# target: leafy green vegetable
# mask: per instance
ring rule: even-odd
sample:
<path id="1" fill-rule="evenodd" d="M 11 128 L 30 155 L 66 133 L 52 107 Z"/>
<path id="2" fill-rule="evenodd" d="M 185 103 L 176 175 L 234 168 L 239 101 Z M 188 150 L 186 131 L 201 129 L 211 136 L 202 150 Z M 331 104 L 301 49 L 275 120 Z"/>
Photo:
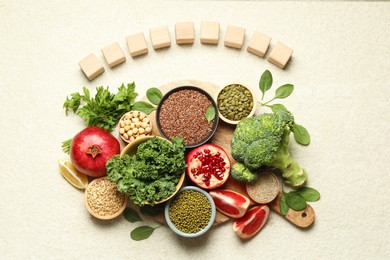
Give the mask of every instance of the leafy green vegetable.
<path id="1" fill-rule="evenodd" d="M 275 95 L 274 99 L 282 99 L 287 97 L 293 92 L 294 88 L 295 87 L 291 84 L 286 84 L 282 86 L 281 86 L 275 91 Z"/>
<path id="2" fill-rule="evenodd" d="M 314 202 L 319 200 L 320 198 L 320 193 L 316 190 L 313 188 L 307 187 L 303 187 L 299 189 L 296 192 L 301 196 L 308 202 Z"/>
<path id="3" fill-rule="evenodd" d="M 209 123 L 214 119 L 216 114 L 215 107 L 213 106 L 209 106 L 206 111 L 205 115 L 206 119 L 208 122 Z"/>
<path id="4" fill-rule="evenodd" d="M 143 221 L 142 220 L 139 215 L 135 210 L 130 208 L 126 208 L 123 213 L 124 216 L 126 220 L 132 223 L 139 221 Z"/>
<path id="5" fill-rule="evenodd" d="M 286 202 L 289 207 L 297 211 L 299 211 L 305 209 L 307 206 L 306 200 L 296 192 L 290 192 L 286 194 Z"/>
<path id="6" fill-rule="evenodd" d="M 142 226 L 135 228 L 132 232 L 131 230 L 130 236 L 133 240 L 138 241 L 146 239 L 150 237 L 154 231 L 154 230 L 158 228 L 158 227 Z"/>
<path id="7" fill-rule="evenodd" d="M 157 105 L 158 105 L 161 100 L 163 96 L 162 92 L 157 88 L 149 88 L 146 93 L 146 95 L 148 99 L 152 104 Z"/>
<path id="8" fill-rule="evenodd" d="M 282 214 L 282 215 L 286 216 L 288 212 L 289 208 L 289 207 L 286 202 L 286 194 L 284 191 L 283 193 L 280 200 L 279 205 L 280 210 Z"/>
<path id="9" fill-rule="evenodd" d="M 262 97 L 261 100 L 263 100 L 265 93 L 265 92 L 271 88 L 273 82 L 272 73 L 271 75 L 270 71 L 266 70 L 261 76 L 259 83 L 259 87 L 262 93 Z"/>
<path id="10" fill-rule="evenodd" d="M 116 94 L 110 92 L 108 88 L 104 88 L 101 86 L 96 88 L 96 94 L 94 98 L 91 98 L 90 91 L 85 87 L 83 87 L 83 93 L 74 93 L 70 94 L 70 98 L 67 97 L 63 105 L 67 116 L 70 109 L 79 116 L 84 119 L 88 126 L 97 126 L 111 132 L 115 127 L 121 116 L 126 112 L 132 110 L 137 94 L 135 91 L 135 86 L 134 82 L 125 86 L 123 83 L 118 89 Z"/>
<path id="11" fill-rule="evenodd" d="M 133 156 L 125 155 L 121 158 L 117 155 L 108 160 L 106 165 L 108 178 L 112 181 L 117 183 L 119 191 L 129 196 L 135 204 L 142 206 L 147 202 L 152 205 L 157 201 L 167 198 L 176 190 L 176 186 L 186 166 L 184 153 L 185 149 L 184 144 L 184 139 L 180 138 L 172 138 L 171 142 L 154 137 L 139 145 L 136 154 Z"/>
<path id="12" fill-rule="evenodd" d="M 296 142 L 302 145 L 308 145 L 310 142 L 310 135 L 306 129 L 306 128 L 302 126 L 295 123 L 292 127 L 293 135 L 294 133 L 294 138 Z"/>
<path id="13" fill-rule="evenodd" d="M 279 111 L 284 110 L 282 111 L 287 111 L 287 109 L 284 105 L 280 104 L 274 104 L 270 106 L 271 110 L 275 113 L 277 113 Z"/>
<path id="14" fill-rule="evenodd" d="M 134 103 L 133 110 L 135 110 L 143 112 L 146 114 L 149 114 L 156 109 L 154 106 L 146 102 L 142 101 L 138 101 Z"/>

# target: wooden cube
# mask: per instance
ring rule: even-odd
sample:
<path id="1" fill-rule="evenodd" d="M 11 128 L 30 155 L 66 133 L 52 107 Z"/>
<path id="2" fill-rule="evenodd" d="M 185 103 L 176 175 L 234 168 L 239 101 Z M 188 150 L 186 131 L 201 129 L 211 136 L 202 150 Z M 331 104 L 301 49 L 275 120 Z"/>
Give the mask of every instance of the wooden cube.
<path id="1" fill-rule="evenodd" d="M 287 63 L 290 59 L 292 55 L 293 50 L 285 45 L 279 42 L 278 42 L 273 49 L 270 54 L 268 58 L 268 61 L 282 69 L 286 66 Z"/>
<path id="2" fill-rule="evenodd" d="M 133 57 L 139 56 L 144 54 L 148 53 L 148 49 L 145 37 L 143 33 L 138 33 L 127 37 L 126 39 L 130 54 Z"/>
<path id="3" fill-rule="evenodd" d="M 230 24 L 227 28 L 224 44 L 225 46 L 238 49 L 241 49 L 244 41 L 245 35 L 245 28 L 231 25 Z"/>
<path id="4" fill-rule="evenodd" d="M 110 68 L 114 67 L 126 61 L 126 58 L 118 42 L 115 42 L 103 48 L 102 51 L 104 57 L 106 61 Z"/>
<path id="5" fill-rule="evenodd" d="M 86 76 L 89 80 L 92 80 L 104 72 L 104 68 L 103 66 L 98 59 L 95 54 L 90 54 L 79 62 L 79 65 L 81 69 Z"/>
<path id="6" fill-rule="evenodd" d="M 271 37 L 262 33 L 258 32 L 255 31 L 252 37 L 248 43 L 247 51 L 256 55 L 260 57 L 264 57 L 265 53 L 266 53 L 270 43 L 271 39 Z"/>
<path id="7" fill-rule="evenodd" d="M 194 42 L 195 38 L 195 34 L 194 23 L 192 22 L 180 22 L 175 24 L 176 43 L 179 45 L 184 44 L 191 44 Z"/>
<path id="8" fill-rule="evenodd" d="M 202 44 L 218 44 L 219 38 L 220 29 L 220 25 L 219 22 L 211 22 L 203 21 L 201 24 L 200 40 Z"/>
<path id="9" fill-rule="evenodd" d="M 158 27 L 150 29 L 150 35 L 152 43 L 152 45 L 155 50 L 163 48 L 166 48 L 171 46 L 171 40 L 168 28 L 167 26 L 160 26 L 162 27 Z"/>

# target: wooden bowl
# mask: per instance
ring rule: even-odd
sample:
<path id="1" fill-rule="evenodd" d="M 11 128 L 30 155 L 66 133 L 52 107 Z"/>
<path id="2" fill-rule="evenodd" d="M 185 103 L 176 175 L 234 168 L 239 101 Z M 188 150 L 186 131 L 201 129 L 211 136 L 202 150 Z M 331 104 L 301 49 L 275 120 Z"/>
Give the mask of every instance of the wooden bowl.
<path id="1" fill-rule="evenodd" d="M 122 157 L 126 154 L 133 156 L 137 151 L 138 146 L 142 143 L 155 137 L 159 138 L 165 141 L 170 142 L 170 141 L 166 139 L 159 136 L 144 136 L 146 137 L 141 137 L 136 139 L 132 142 L 127 145 L 122 151 L 120 155 L 120 157 Z M 180 189 L 182 187 L 185 177 L 185 171 L 183 171 L 177 184 L 175 192 L 168 197 L 164 199 L 157 201 L 154 202 L 154 204 L 160 204 L 165 202 L 172 198 Z M 150 204 L 147 200 L 144 204 Z"/>
<path id="2" fill-rule="evenodd" d="M 149 122 L 147 123 L 149 127 L 153 130 L 153 126 L 152 122 L 148 116 L 148 115 L 143 112 L 139 111 L 131 110 L 133 111 L 129 111 L 123 115 L 120 119 L 118 123 L 118 134 L 122 140 L 126 143 L 130 143 L 133 141 L 128 138 L 126 139 L 122 133 L 120 131 L 121 127 L 120 122 L 125 119 L 125 118 L 129 113 L 138 112 L 138 113 L 143 115 L 146 118 L 148 118 Z M 134 140 L 140 138 L 139 134 L 138 134 L 134 136 L 133 135 Z M 149 133 L 144 133 L 145 136 L 150 136 L 152 132 L 152 131 Z"/>
<path id="3" fill-rule="evenodd" d="M 101 181 L 109 181 L 107 177 L 103 177 L 101 178 L 97 178 L 90 182 L 87 187 L 85 191 L 84 200 L 85 206 L 87 210 L 90 214 L 96 218 L 103 220 L 109 220 L 114 218 L 118 216 L 124 211 L 127 206 L 128 202 L 128 198 L 127 196 L 123 194 L 124 198 L 123 205 L 115 212 L 109 215 L 102 215 L 95 211 L 91 208 L 88 202 L 88 194 L 89 192 L 96 183 L 96 182 Z M 100 198 L 103 199 L 105 198 Z"/>
<path id="4" fill-rule="evenodd" d="M 235 125 L 239 124 L 238 123 L 242 118 L 239 120 L 231 120 L 222 115 L 221 111 L 220 111 L 218 102 L 218 98 L 222 90 L 231 85 L 239 85 L 247 89 L 251 93 L 253 104 L 252 110 L 250 112 L 246 117 L 247 118 L 251 117 L 255 114 L 257 107 L 257 100 L 255 92 L 249 87 L 246 85 L 239 83 L 231 83 L 220 88 L 217 92 L 215 96 L 215 99 L 216 103 L 217 103 L 219 116 L 221 120 L 229 124 Z"/>

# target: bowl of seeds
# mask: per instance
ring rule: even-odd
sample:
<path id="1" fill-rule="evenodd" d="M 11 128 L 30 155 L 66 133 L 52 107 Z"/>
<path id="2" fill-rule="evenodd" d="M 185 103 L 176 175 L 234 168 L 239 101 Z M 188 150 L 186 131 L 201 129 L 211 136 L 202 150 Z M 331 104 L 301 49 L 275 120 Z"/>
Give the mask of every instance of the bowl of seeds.
<path id="1" fill-rule="evenodd" d="M 214 134 L 217 128 L 219 120 L 219 116 L 217 110 L 217 105 L 215 101 L 209 93 L 202 89 L 194 86 L 181 86 L 173 89 L 164 95 L 156 109 L 156 122 L 157 128 L 162 136 L 169 140 L 175 137 L 180 137 L 184 139 L 185 147 L 188 148 L 193 148 L 201 145 L 207 142 Z"/>
<path id="2" fill-rule="evenodd" d="M 110 181 L 106 176 L 101 178 L 97 178 L 90 182 L 87 187 L 85 191 L 84 199 L 86 208 L 91 215 L 99 219 L 106 220 L 112 219 L 118 216 L 123 212 L 127 205 L 128 201 L 128 197 L 125 195 L 119 192 L 115 183 Z"/>
<path id="3" fill-rule="evenodd" d="M 217 92 L 216 97 L 217 105 L 219 113 L 219 117 L 226 123 L 236 125 L 241 119 L 253 116 L 256 110 L 256 96 L 254 92 L 248 87 L 242 84 L 237 83 L 233 83 L 225 86 L 221 88 Z"/>
<path id="4" fill-rule="evenodd" d="M 164 214 L 167 224 L 171 230 L 179 236 L 191 238 L 200 236 L 206 233 L 212 226 L 214 222 L 216 214 L 216 206 L 211 196 L 204 190 L 194 186 L 185 186 L 170 200 L 167 203 L 165 207 Z"/>

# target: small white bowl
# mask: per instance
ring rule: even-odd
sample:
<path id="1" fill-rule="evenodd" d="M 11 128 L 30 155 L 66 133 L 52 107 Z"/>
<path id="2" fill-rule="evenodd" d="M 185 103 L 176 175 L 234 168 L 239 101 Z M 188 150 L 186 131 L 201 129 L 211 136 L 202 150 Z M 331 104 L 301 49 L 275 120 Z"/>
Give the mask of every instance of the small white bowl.
<path id="1" fill-rule="evenodd" d="M 220 88 L 217 92 L 215 96 L 215 100 L 217 104 L 219 116 L 221 119 L 223 121 L 229 124 L 236 125 L 237 125 L 240 120 L 231 120 L 222 115 L 221 110 L 220 112 L 218 101 L 218 97 L 220 94 L 222 90 L 231 85 L 238 85 L 242 86 L 247 89 L 251 93 L 253 102 L 253 106 L 251 111 L 250 112 L 246 117 L 247 118 L 251 117 L 255 114 L 257 106 L 257 100 L 255 92 L 249 87 L 247 85 L 240 83 L 231 83 Z"/>
<path id="2" fill-rule="evenodd" d="M 179 190 L 179 192 L 170 200 L 166 204 L 164 213 L 166 221 L 169 227 L 172 231 L 178 235 L 183 237 L 192 238 L 200 236 L 206 233 L 212 226 L 215 220 L 216 214 L 216 207 L 214 202 L 211 196 L 204 190 L 194 186 L 186 186 Z M 169 214 L 170 206 L 172 201 L 174 201 L 176 196 L 177 196 L 181 193 L 187 190 L 193 190 L 199 192 L 204 195 L 205 195 L 209 202 L 211 206 L 211 215 L 210 219 L 208 223 L 204 229 L 195 233 L 186 233 L 178 229 L 173 223 L 170 219 Z"/>

